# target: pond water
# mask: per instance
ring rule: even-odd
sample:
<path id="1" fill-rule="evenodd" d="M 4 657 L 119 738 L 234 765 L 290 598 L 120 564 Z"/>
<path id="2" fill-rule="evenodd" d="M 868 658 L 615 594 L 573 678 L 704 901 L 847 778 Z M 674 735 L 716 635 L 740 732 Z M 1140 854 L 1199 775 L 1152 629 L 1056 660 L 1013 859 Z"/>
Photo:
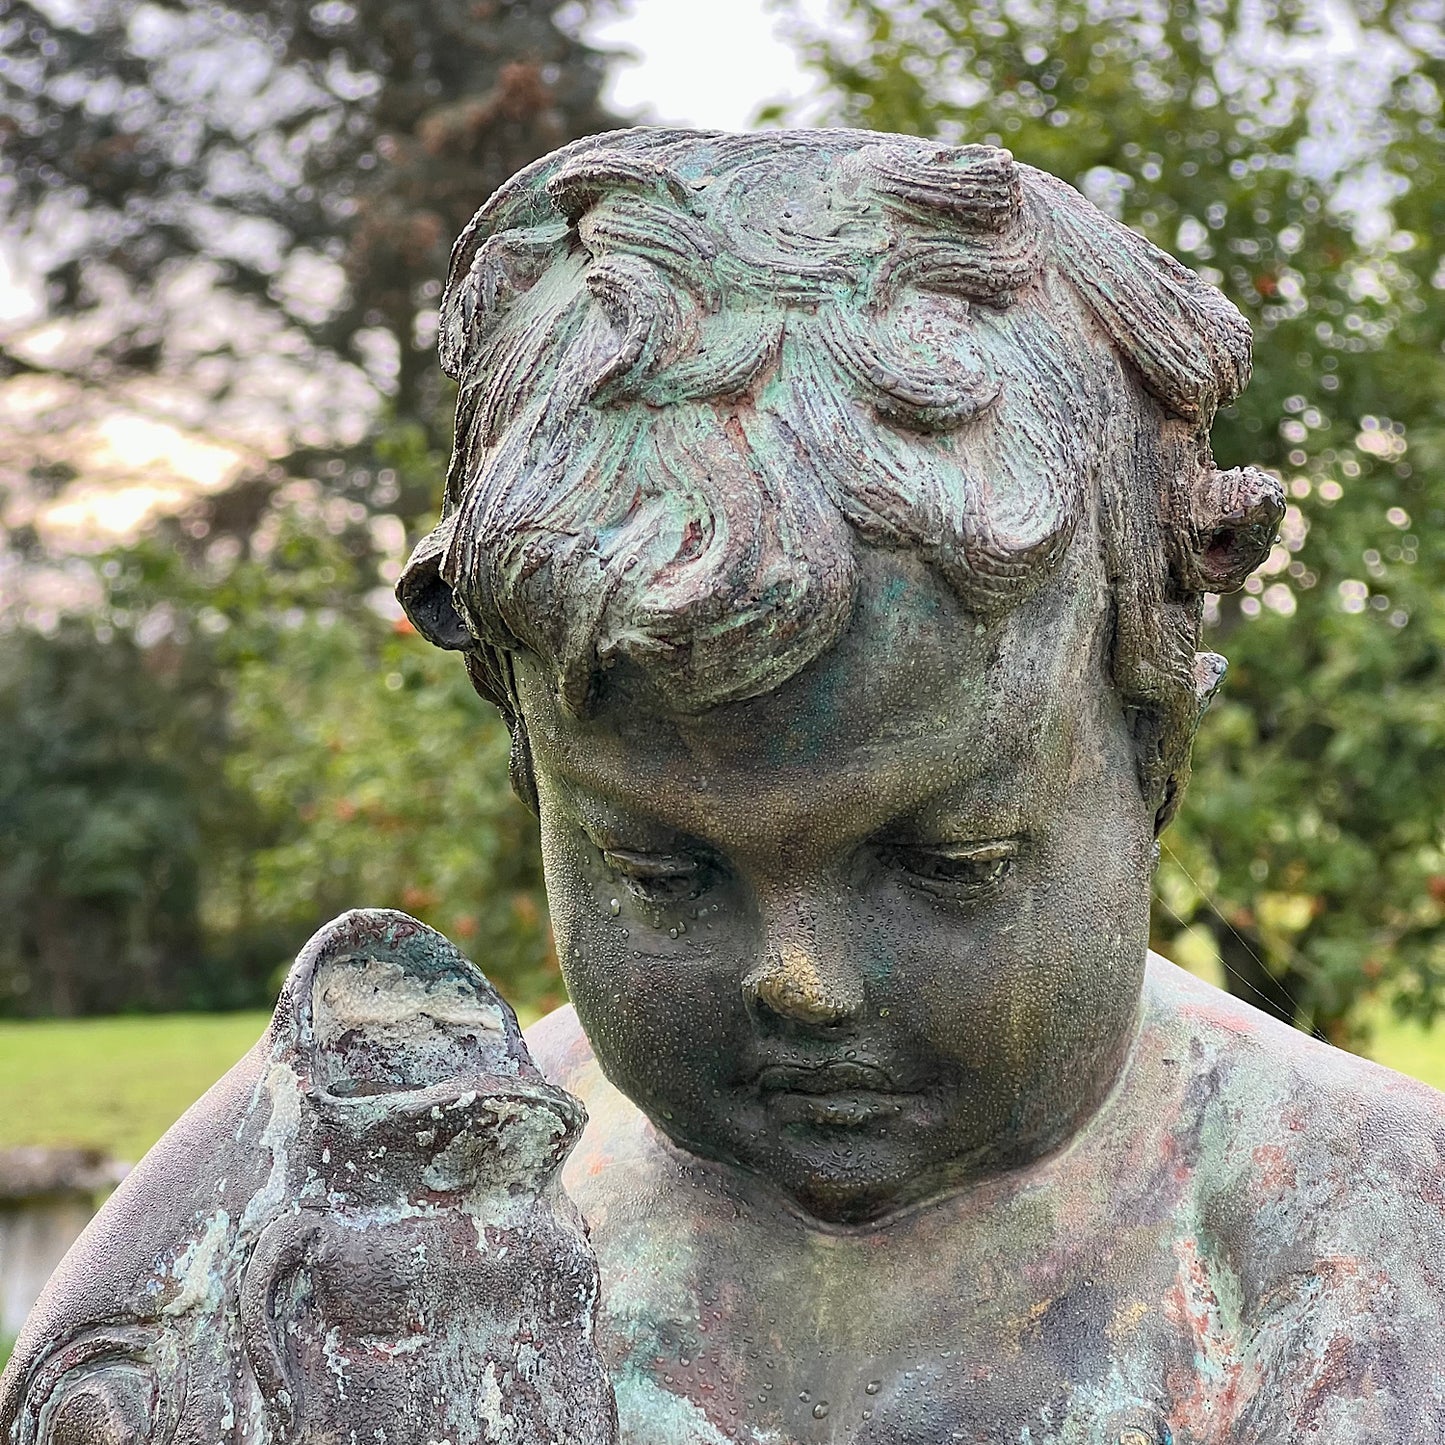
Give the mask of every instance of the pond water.
<path id="1" fill-rule="evenodd" d="M 63 1193 L 22 1200 L 0 1200 L 0 1338 L 14 1338 L 50 1275 L 92 1217 L 101 1198 L 90 1193 Z"/>

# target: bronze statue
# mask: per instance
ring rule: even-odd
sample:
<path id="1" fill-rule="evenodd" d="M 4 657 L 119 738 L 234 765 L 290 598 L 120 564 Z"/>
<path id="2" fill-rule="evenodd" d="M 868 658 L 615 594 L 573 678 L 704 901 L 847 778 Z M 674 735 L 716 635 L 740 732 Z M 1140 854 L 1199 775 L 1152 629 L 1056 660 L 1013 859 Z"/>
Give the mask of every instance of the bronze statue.
<path id="1" fill-rule="evenodd" d="M 581 1221 L 556 1179 L 586 1117 L 573 1098 L 543 1080 L 532 1064 L 512 1013 L 474 967 L 436 933 L 402 914 L 377 910 L 345 914 L 313 938 L 292 969 L 268 1034 L 145 1158 L 78 1241 L 31 1315 L 0 1389 L 0 1439 L 11 1445 L 216 1445 L 216 1441 L 321 1445 L 614 1445 L 616 1406 L 592 1341 L 598 1276 Z"/>
<path id="2" fill-rule="evenodd" d="M 1248 380 L 1249 330 L 1222 296 L 1064 185 L 999 151 L 844 130 L 730 135 L 643 129 L 596 137 L 544 158 L 493 196 L 458 243 L 441 314 L 442 360 L 459 384 L 457 440 L 441 524 L 413 555 L 398 592 L 419 631 L 455 651 L 511 726 L 513 785 L 539 814 L 557 947 L 574 1003 L 530 1032 L 537 1064 L 591 1115 L 562 1179 L 588 1223 L 601 1274 L 596 1344 L 614 1386 L 622 1445 L 928 1445 L 956 1441 L 1025 1445 L 1435 1445 L 1445 1437 L 1445 1098 L 1291 1031 L 1147 953 L 1155 842 L 1182 798 L 1193 732 L 1225 664 L 1198 646 L 1204 594 L 1237 588 L 1269 549 L 1283 506 L 1273 478 L 1213 467 L 1208 425 Z"/>
<path id="3" fill-rule="evenodd" d="M 541 1068 L 584 1099 L 593 1120 L 565 1175 L 602 1263 L 602 1340 L 629 1445 L 720 1440 L 904 1442 L 1434 1442 L 1445 1438 L 1445 1101 L 1437 1093 L 1281 1027 L 1146 952 L 1154 841 L 1181 800 L 1194 728 L 1224 663 L 1198 647 L 1203 593 L 1238 588 L 1272 543 L 1283 500 L 1272 478 L 1213 469 L 1207 428 L 1248 379 L 1248 327 L 1222 296 L 1060 183 L 997 151 L 837 130 L 733 137 L 644 130 L 586 141 L 541 162 L 489 201 L 457 247 L 442 317 L 443 360 L 462 388 L 444 521 L 411 562 L 400 595 L 420 630 L 464 654 L 475 682 L 512 723 L 515 784 L 539 811 L 557 946 L 574 1004 L 530 1037 Z"/>

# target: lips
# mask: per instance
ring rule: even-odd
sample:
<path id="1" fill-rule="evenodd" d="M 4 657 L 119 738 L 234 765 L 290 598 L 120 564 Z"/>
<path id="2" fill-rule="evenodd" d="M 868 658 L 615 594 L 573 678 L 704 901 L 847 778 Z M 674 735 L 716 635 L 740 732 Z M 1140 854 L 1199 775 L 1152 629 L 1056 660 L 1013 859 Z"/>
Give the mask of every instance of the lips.
<path id="1" fill-rule="evenodd" d="M 812 1064 L 792 1063 L 772 1065 L 764 1068 L 758 1076 L 758 1087 L 762 1093 L 798 1093 L 816 1096 L 858 1092 L 887 1093 L 901 1092 L 886 1071 L 871 1063 L 849 1060 L 836 1060 Z"/>

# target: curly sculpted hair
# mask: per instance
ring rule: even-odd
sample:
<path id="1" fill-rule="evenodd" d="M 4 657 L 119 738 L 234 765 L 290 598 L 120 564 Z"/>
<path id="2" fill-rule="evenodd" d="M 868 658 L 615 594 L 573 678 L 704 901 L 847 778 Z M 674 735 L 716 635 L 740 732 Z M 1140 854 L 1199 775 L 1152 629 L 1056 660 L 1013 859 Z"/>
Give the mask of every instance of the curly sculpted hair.
<path id="1" fill-rule="evenodd" d="M 532 800 L 529 759 L 512 688 L 511 656 L 524 649 L 552 668 L 562 705 L 585 714 L 620 660 L 643 669 L 675 712 L 696 712 L 771 691 L 835 643 L 851 621 L 859 544 L 916 552 L 982 620 L 1007 612 L 1047 579 L 1081 527 L 1097 540 L 1113 602 L 1110 671 L 1134 737 L 1141 783 L 1162 827 L 1178 804 L 1199 713 L 1224 672 L 1222 659 L 1198 650 L 1203 593 L 1237 588 L 1270 547 L 1283 505 L 1278 483 L 1256 471 L 1216 472 L 1207 445 L 1211 417 L 1247 383 L 1251 335 L 1243 318 L 1218 292 L 1064 184 L 998 150 L 841 129 L 732 135 L 643 128 L 590 138 L 541 159 L 487 201 L 456 244 L 439 317 L 443 366 L 459 384 L 455 443 L 441 524 L 417 547 L 397 590 L 412 623 L 436 645 L 465 652 L 476 688 L 501 708 L 514 733 L 514 782 Z"/>

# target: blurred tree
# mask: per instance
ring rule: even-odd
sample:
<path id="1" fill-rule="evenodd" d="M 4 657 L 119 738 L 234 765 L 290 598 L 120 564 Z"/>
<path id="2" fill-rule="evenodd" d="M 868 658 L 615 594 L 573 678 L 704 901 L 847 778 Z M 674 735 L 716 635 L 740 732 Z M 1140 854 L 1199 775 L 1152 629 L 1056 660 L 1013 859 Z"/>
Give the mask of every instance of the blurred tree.
<path id="1" fill-rule="evenodd" d="M 92 582 L 58 609 L 26 604 L 30 577 L 57 564 L 33 533 L 11 537 L 0 566 L 15 595 L 0 598 L 0 724 L 20 745 L 0 759 L 0 891 L 15 927 L 0 949 L 0 1011 L 262 1004 L 274 973 L 319 922 L 354 904 L 402 906 L 451 932 L 524 1002 L 556 996 L 533 825 L 509 794 L 502 726 L 467 690 L 463 672 L 393 630 L 389 591 L 410 537 L 434 519 L 447 440 L 449 391 L 432 355 L 435 306 L 451 240 L 494 186 L 546 150 L 614 123 L 598 103 L 606 59 L 575 37 L 598 0 L 0 0 L 0 375 L 38 372 L 66 382 L 63 428 L 78 427 L 90 402 L 178 422 L 273 458 L 136 544 L 96 560 Z M 2 480 L 16 492 L 86 486 L 83 468 L 38 457 Z"/>
<path id="2" fill-rule="evenodd" d="M 547 1007 L 563 997 L 548 932 L 535 822 L 509 793 L 506 729 L 470 689 L 464 671 L 374 606 L 378 553 L 394 556 L 406 539 L 401 525 L 303 479 L 279 487 L 248 528 L 247 547 L 198 527 L 207 505 L 100 559 L 101 598 L 62 618 L 48 637 L 28 627 L 0 628 L 0 891 L 8 926 L 0 942 L 0 1013 L 108 1012 L 126 1008 L 269 1006 L 280 969 L 321 922 L 355 905 L 402 908 L 451 934 L 520 1005 Z"/>
<path id="3" fill-rule="evenodd" d="M 476 960 L 515 1005 L 541 1009 L 565 1000 L 549 935 L 535 821 L 510 794 L 508 778 L 509 737 L 491 708 L 477 698 L 455 660 L 422 645 L 405 622 L 379 629 L 362 619 L 347 623 L 314 617 L 279 640 L 267 655 L 236 666 L 238 743 L 228 760 L 227 778 L 264 812 L 268 832 L 263 844 L 236 855 L 231 876 L 248 884 L 212 898 L 212 923 L 220 936 L 245 936 L 242 917 L 220 913 L 233 900 L 287 938 L 299 939 L 348 906 L 399 907 L 444 931 Z"/>
<path id="4" fill-rule="evenodd" d="M 53 319 L 81 320 L 65 365 L 99 381 L 136 371 L 157 373 L 201 395 L 208 427 L 227 416 L 271 408 L 288 443 L 336 451 L 319 418 L 344 405 L 363 405 L 367 386 L 389 397 L 393 418 L 423 427 L 438 446 L 442 379 L 432 356 L 435 306 L 450 244 L 479 203 L 507 176 L 550 148 L 614 123 L 598 103 L 605 58 L 575 39 L 575 23 L 590 7 L 573 0 L 30 0 L 0 0 L 0 198 L 15 272 L 43 284 L 48 305 L 38 324 L 53 341 Z M 23 335 L 10 337 L 4 356 L 12 370 L 47 365 Z M 385 496 L 380 504 L 413 516 L 435 504 L 431 496 Z M 373 480 L 344 471 L 328 473 L 334 486 Z"/>
<path id="5" fill-rule="evenodd" d="M 189 973 L 200 950 L 199 867 L 204 814 L 212 800 L 205 777 L 224 757 L 224 713 L 212 679 L 200 676 L 184 650 L 171 646 L 140 647 L 133 635 L 115 636 L 105 624 L 71 618 L 50 638 L 22 630 L 0 639 L 0 833 L 0 898 L 7 924 L 0 936 L 0 1011 L 76 1014 L 125 1006 L 174 1007 L 184 1002 Z"/>
<path id="6" fill-rule="evenodd" d="M 399 562 L 406 535 L 400 525 L 302 480 L 283 487 L 254 531 L 248 555 L 208 540 L 200 557 L 179 564 L 176 544 L 160 538 L 131 556 L 143 589 L 145 561 L 158 557 L 191 569 L 187 584 L 173 578 L 159 592 L 162 607 L 186 584 L 194 590 L 193 609 L 228 687 L 233 738 L 223 766 L 224 783 L 255 811 L 252 826 L 222 825 L 210 843 L 203 902 L 206 933 L 247 957 L 269 947 L 273 967 L 285 962 L 301 940 L 338 912 L 357 905 L 400 908 L 440 928 L 468 950 L 515 1003 L 547 1007 L 563 998 L 548 928 L 535 822 L 510 793 L 507 734 L 494 710 L 477 698 L 455 660 L 419 643 L 408 623 L 383 617 L 371 593 L 377 552 Z M 117 577 L 110 595 L 127 611 L 139 610 Z"/>
<path id="7" fill-rule="evenodd" d="M 1243 400 L 1220 417 L 1213 436 L 1222 465 L 1262 462 L 1284 477 L 1292 501 L 1279 545 L 1246 593 L 1211 604 L 1212 643 L 1232 661 L 1224 692 L 1199 736 L 1192 797 L 1164 846 L 1155 928 L 1162 942 L 1204 930 L 1242 997 L 1342 1042 L 1365 1026 L 1364 1000 L 1376 993 L 1427 1017 L 1445 1002 L 1445 370 L 1445 208 L 1440 99 L 1445 56 L 1439 4 L 1366 0 L 1351 9 L 1314 0 L 1040 0 L 835 0 L 828 25 L 809 23 L 798 0 L 778 0 L 806 62 L 823 81 L 824 121 L 1009 146 L 1021 159 L 1058 174 L 1224 289 L 1255 327 L 1255 379 Z"/>

